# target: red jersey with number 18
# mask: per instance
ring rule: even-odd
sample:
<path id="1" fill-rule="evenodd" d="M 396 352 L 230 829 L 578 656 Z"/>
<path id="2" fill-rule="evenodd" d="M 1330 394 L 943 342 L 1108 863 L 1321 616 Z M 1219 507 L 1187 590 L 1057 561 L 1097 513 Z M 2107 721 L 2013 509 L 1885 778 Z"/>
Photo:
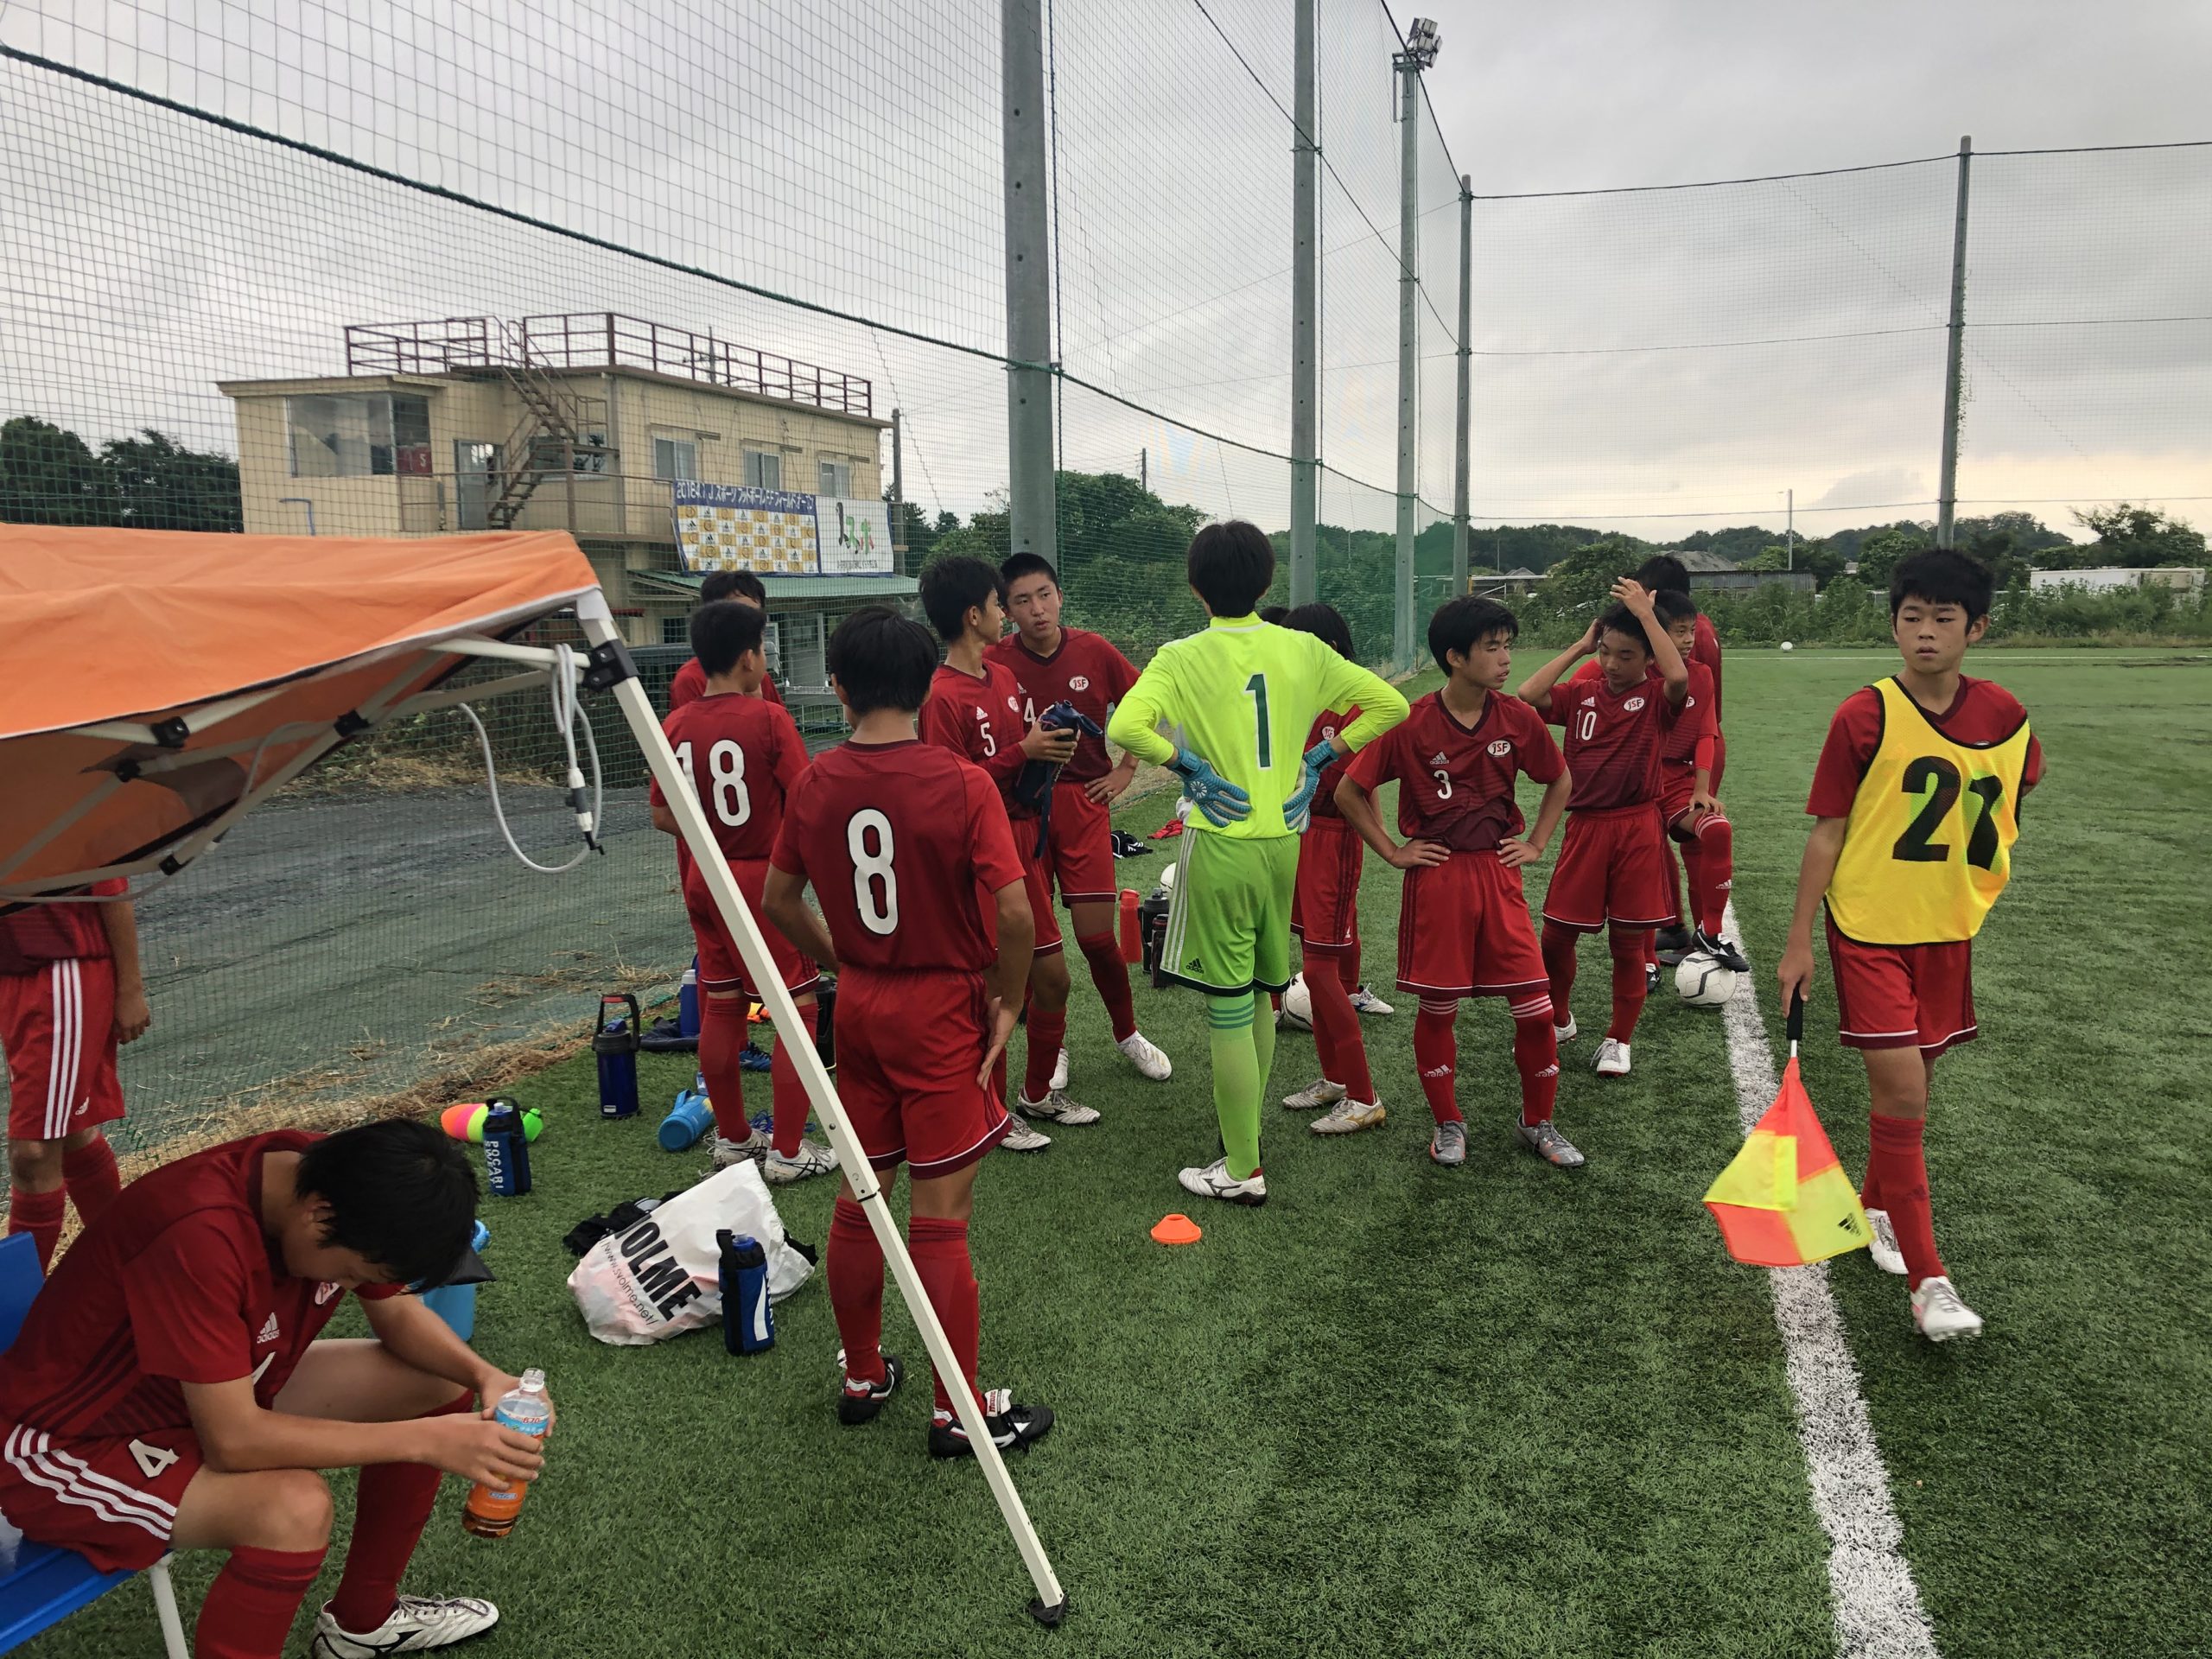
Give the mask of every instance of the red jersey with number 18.
<path id="1" fill-rule="evenodd" d="M 731 861 L 766 860 L 772 850 L 788 795 L 808 763 L 804 745 L 786 709 L 758 697 L 726 694 L 696 699 L 676 708 L 663 721 L 664 731 L 703 810 L 724 858 Z M 653 805 L 667 804 L 657 779 L 649 794 Z M 679 838 L 679 863 L 688 857 L 688 849 Z"/>
<path id="2" fill-rule="evenodd" d="M 1003 804 L 984 772 L 938 746 L 912 741 L 890 744 L 846 743 L 826 752 L 810 766 L 791 792 L 771 862 L 812 884 L 841 967 L 886 972 L 946 969 L 978 972 L 996 962 L 997 947 L 982 897 L 1025 879 Z"/>

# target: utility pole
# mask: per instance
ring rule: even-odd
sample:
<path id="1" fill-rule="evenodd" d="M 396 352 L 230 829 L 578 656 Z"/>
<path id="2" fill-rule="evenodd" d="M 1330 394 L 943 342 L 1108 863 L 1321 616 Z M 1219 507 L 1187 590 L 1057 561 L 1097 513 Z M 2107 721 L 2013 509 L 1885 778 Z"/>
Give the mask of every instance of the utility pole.
<path id="1" fill-rule="evenodd" d="M 1943 426 L 1941 451 L 1936 547 L 1948 549 L 1954 545 L 1959 429 L 1960 425 L 1971 151 L 1970 135 L 1960 140 L 1946 372 Z"/>
<path id="2" fill-rule="evenodd" d="M 1794 572 L 1794 486 L 1787 491 L 1786 523 L 1786 570 Z"/>
<path id="3" fill-rule="evenodd" d="M 1400 261 L 1400 329 L 1395 603 L 1392 661 L 1401 670 L 1412 664 L 1414 654 L 1414 519 L 1418 482 L 1415 449 L 1418 397 L 1417 321 L 1418 289 L 1418 170 L 1421 72 L 1434 61 L 1441 41 L 1433 19 L 1415 17 L 1393 62 L 1400 80 L 1399 116 L 1402 126 Z"/>
<path id="4" fill-rule="evenodd" d="M 1318 597 L 1318 386 L 1319 188 L 1317 13 L 1319 0 L 1295 0 L 1295 113 L 1294 186 L 1293 336 L 1291 473 L 1290 599 L 1294 607 L 1312 602 Z"/>
<path id="5" fill-rule="evenodd" d="M 1002 0 L 1002 106 L 1009 448 L 1009 552 L 1032 551 L 1056 562 L 1056 489 L 1051 355 L 1051 272 L 1041 11 L 1039 0 Z"/>
<path id="6" fill-rule="evenodd" d="M 891 482 L 890 490 L 893 557 L 894 569 L 900 567 L 899 555 L 907 548 L 908 537 L 904 505 L 903 472 L 902 414 L 895 407 L 891 412 Z"/>
<path id="7" fill-rule="evenodd" d="M 1141 488 L 1149 493 L 1148 472 L 1148 447 L 1141 448 L 1140 461 L 1140 476 Z"/>
<path id="8" fill-rule="evenodd" d="M 1471 175 L 1462 175 L 1460 198 L 1460 246 L 1457 367 L 1455 487 L 1453 556 L 1450 596 L 1455 599 L 1469 592 L 1471 427 L 1471 208 L 1473 197 Z"/>

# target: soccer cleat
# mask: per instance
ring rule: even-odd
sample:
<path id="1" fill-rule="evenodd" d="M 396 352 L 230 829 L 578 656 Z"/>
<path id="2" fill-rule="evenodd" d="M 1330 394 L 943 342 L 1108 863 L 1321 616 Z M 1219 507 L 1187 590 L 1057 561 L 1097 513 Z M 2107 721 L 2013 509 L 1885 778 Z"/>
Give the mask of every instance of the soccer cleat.
<path id="1" fill-rule="evenodd" d="M 1095 1109 L 1073 1102 L 1059 1089 L 1052 1089 L 1043 1102 L 1032 1102 L 1017 1092 L 1015 1105 L 1017 1112 L 1023 1117 L 1052 1122 L 1066 1128 L 1093 1124 L 1100 1121 L 1100 1114 Z"/>
<path id="2" fill-rule="evenodd" d="M 1193 1194 L 1252 1206 L 1264 1204 L 1268 1195 L 1263 1174 L 1256 1169 L 1251 1176 L 1240 1180 L 1227 1174 L 1224 1157 L 1202 1167 L 1185 1167 L 1179 1173 L 1179 1184 Z"/>
<path id="3" fill-rule="evenodd" d="M 1054 1067 L 1048 1085 L 1049 1091 L 1062 1091 L 1068 1087 L 1070 1077 L 1070 1058 L 1068 1052 L 1064 1046 L 1057 1052 Z"/>
<path id="4" fill-rule="evenodd" d="M 741 1070 L 754 1072 L 766 1072 L 772 1069 L 772 1057 L 756 1044 L 748 1043 L 740 1055 L 739 1063 Z"/>
<path id="5" fill-rule="evenodd" d="M 1656 936 L 1655 954 L 1659 963 L 1663 966 L 1676 965 L 1696 948 L 1691 930 L 1681 925 L 1659 929 Z"/>
<path id="6" fill-rule="evenodd" d="M 327 1605 L 318 1615 L 309 1652 L 311 1659 L 380 1659 L 380 1656 L 432 1651 L 451 1646 L 491 1630 L 499 1622 L 499 1610 L 490 1602 L 472 1598 L 437 1599 L 398 1595 L 394 1611 L 375 1630 L 359 1633 L 345 1630 L 333 1618 Z"/>
<path id="7" fill-rule="evenodd" d="M 1349 1000 L 1355 1013 L 1364 1015 L 1377 1017 L 1389 1016 L 1395 1013 L 1395 1006 L 1384 1001 L 1377 996 L 1363 983 L 1349 995 Z"/>
<path id="8" fill-rule="evenodd" d="M 846 1372 L 837 1406 L 838 1421 L 846 1426 L 860 1426 L 873 1421 L 903 1382 L 903 1366 L 897 1355 L 879 1351 L 886 1376 L 880 1382 L 856 1382 Z M 838 1362 L 842 1370 L 845 1357 L 841 1349 Z"/>
<path id="9" fill-rule="evenodd" d="M 1051 1145 L 1050 1138 L 1018 1116 L 1009 1117 L 1007 1132 L 998 1143 L 998 1150 L 1019 1153 L 1039 1152 Z"/>
<path id="10" fill-rule="evenodd" d="M 1694 935 L 1694 950 L 1709 956 L 1722 965 L 1739 975 L 1750 971 L 1750 963 L 1737 944 L 1719 935 L 1699 929 Z"/>
<path id="11" fill-rule="evenodd" d="M 755 1129 L 744 1141 L 734 1141 L 716 1134 L 712 1150 L 712 1160 L 715 1168 L 724 1168 L 756 1159 L 770 1145 L 768 1137 Z"/>
<path id="12" fill-rule="evenodd" d="M 988 1431 L 994 1443 L 1001 1452 L 1027 1448 L 1048 1433 L 1056 1421 L 1051 1408 L 1012 1402 L 1009 1390 L 999 1388 L 980 1395 Z M 928 1439 L 929 1453 L 938 1459 L 972 1456 L 972 1447 L 965 1429 L 953 1413 L 940 1408 L 934 1412 Z"/>
<path id="13" fill-rule="evenodd" d="M 1312 1122 L 1308 1127 L 1316 1135 L 1344 1135 L 1381 1125 L 1384 1122 L 1386 1114 L 1380 1102 L 1360 1103 L 1345 1096 L 1330 1111 Z"/>
<path id="14" fill-rule="evenodd" d="M 1886 1274 L 1903 1276 L 1908 1272 L 1889 1214 L 1885 1210 L 1869 1208 L 1866 1211 L 1870 1229 L 1869 1255 L 1878 1269 Z"/>
<path id="15" fill-rule="evenodd" d="M 761 1173 L 764 1179 L 773 1185 L 787 1185 L 817 1175 L 834 1172 L 839 1165 L 836 1152 L 826 1144 L 802 1140 L 797 1153 L 788 1159 L 771 1147 L 761 1157 Z"/>
<path id="16" fill-rule="evenodd" d="M 1467 1154 L 1467 1138 L 1465 1122 L 1456 1119 L 1437 1124 L 1427 1152 L 1433 1162 L 1446 1167 L 1456 1167 L 1465 1164 Z"/>
<path id="17" fill-rule="evenodd" d="M 1571 1014 L 1563 1025 L 1554 1025 L 1555 1043 L 1564 1043 L 1575 1039 L 1579 1034 L 1579 1029 Z"/>
<path id="18" fill-rule="evenodd" d="M 1130 1061 L 1141 1075 L 1149 1080 L 1161 1082 L 1168 1080 L 1173 1076 L 1173 1065 L 1167 1056 L 1140 1032 L 1134 1032 L 1127 1038 L 1117 1040 L 1116 1046 Z M 1055 1086 L 1065 1088 L 1064 1079 Z"/>
<path id="19" fill-rule="evenodd" d="M 1284 1097 L 1281 1103 L 1285 1108 L 1298 1111 L 1311 1112 L 1322 1109 L 1344 1099 L 1347 1092 L 1344 1087 L 1322 1077 L 1293 1095 Z"/>
<path id="20" fill-rule="evenodd" d="M 1517 1132 L 1525 1143 L 1554 1166 L 1563 1168 L 1579 1168 L 1586 1163 L 1586 1156 L 1568 1141 L 1549 1119 L 1536 1124 L 1516 1122 Z"/>
<path id="21" fill-rule="evenodd" d="M 1609 1036 L 1600 1041 L 1593 1059 L 1593 1069 L 1599 1076 L 1618 1077 L 1628 1075 L 1631 1069 L 1630 1046 Z"/>
<path id="22" fill-rule="evenodd" d="M 1985 1321 L 1964 1303 L 1946 1275 L 1929 1278 L 1910 1293 L 1910 1300 L 1915 1323 L 1921 1334 L 1933 1343 L 1980 1336 Z"/>

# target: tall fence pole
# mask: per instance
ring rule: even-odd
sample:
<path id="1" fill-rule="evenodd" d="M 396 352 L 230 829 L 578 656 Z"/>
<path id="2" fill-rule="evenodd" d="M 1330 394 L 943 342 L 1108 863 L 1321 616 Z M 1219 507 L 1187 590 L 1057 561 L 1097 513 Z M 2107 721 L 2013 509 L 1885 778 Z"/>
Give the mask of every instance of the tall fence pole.
<path id="1" fill-rule="evenodd" d="M 1295 101 L 1294 236 L 1290 599 L 1294 607 L 1317 599 L 1318 431 L 1319 147 L 1318 143 L 1317 0 L 1295 0 Z"/>
<path id="2" fill-rule="evenodd" d="M 1460 245 L 1456 399 L 1454 527 L 1451 597 L 1457 598 L 1468 591 L 1470 556 L 1471 208 L 1473 197 L 1471 175 L 1461 175 Z"/>
<path id="3" fill-rule="evenodd" d="M 1971 137 L 1960 139 L 1953 255 L 1936 546 L 1947 549 L 1954 545 L 1958 448 L 1961 419 L 1961 382 L 1971 155 Z"/>
<path id="4" fill-rule="evenodd" d="M 1421 94 L 1420 64 L 1410 52 L 1402 52 L 1395 56 L 1401 80 L 1402 167 L 1398 448 L 1393 664 L 1402 670 L 1414 659 L 1414 508 L 1418 486 L 1415 451 L 1417 402 L 1418 196 L 1419 112 Z"/>
<path id="5" fill-rule="evenodd" d="M 1030 551 L 1056 560 L 1056 492 L 1051 369 L 1051 286 L 1046 135 L 1040 0 L 1001 0 L 1004 199 L 1009 435 L 1009 552 Z"/>

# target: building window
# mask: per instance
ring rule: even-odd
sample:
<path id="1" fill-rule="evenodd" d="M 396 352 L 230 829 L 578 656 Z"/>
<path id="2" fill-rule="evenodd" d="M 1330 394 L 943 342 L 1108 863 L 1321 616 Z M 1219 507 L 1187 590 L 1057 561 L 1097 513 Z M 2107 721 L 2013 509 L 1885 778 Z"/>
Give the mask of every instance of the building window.
<path id="1" fill-rule="evenodd" d="M 779 491 L 782 487 L 782 458 L 779 453 L 748 449 L 744 454 L 744 481 L 747 486 Z"/>
<path id="2" fill-rule="evenodd" d="M 818 494 L 824 497 L 849 498 L 853 495 L 852 465 L 848 460 L 821 459 L 818 464 Z"/>
<path id="3" fill-rule="evenodd" d="M 432 472 L 428 399 L 413 394 L 317 394 L 285 399 L 292 475 L 299 477 L 377 476 L 400 474 L 427 475 Z"/>
<path id="4" fill-rule="evenodd" d="M 691 441 L 655 436 L 653 442 L 654 476 L 658 479 L 674 480 L 693 480 L 698 478 L 696 444 Z"/>
<path id="5" fill-rule="evenodd" d="M 690 619 L 684 614 L 664 614 L 661 620 L 662 644 L 669 645 L 688 645 L 690 642 Z"/>

